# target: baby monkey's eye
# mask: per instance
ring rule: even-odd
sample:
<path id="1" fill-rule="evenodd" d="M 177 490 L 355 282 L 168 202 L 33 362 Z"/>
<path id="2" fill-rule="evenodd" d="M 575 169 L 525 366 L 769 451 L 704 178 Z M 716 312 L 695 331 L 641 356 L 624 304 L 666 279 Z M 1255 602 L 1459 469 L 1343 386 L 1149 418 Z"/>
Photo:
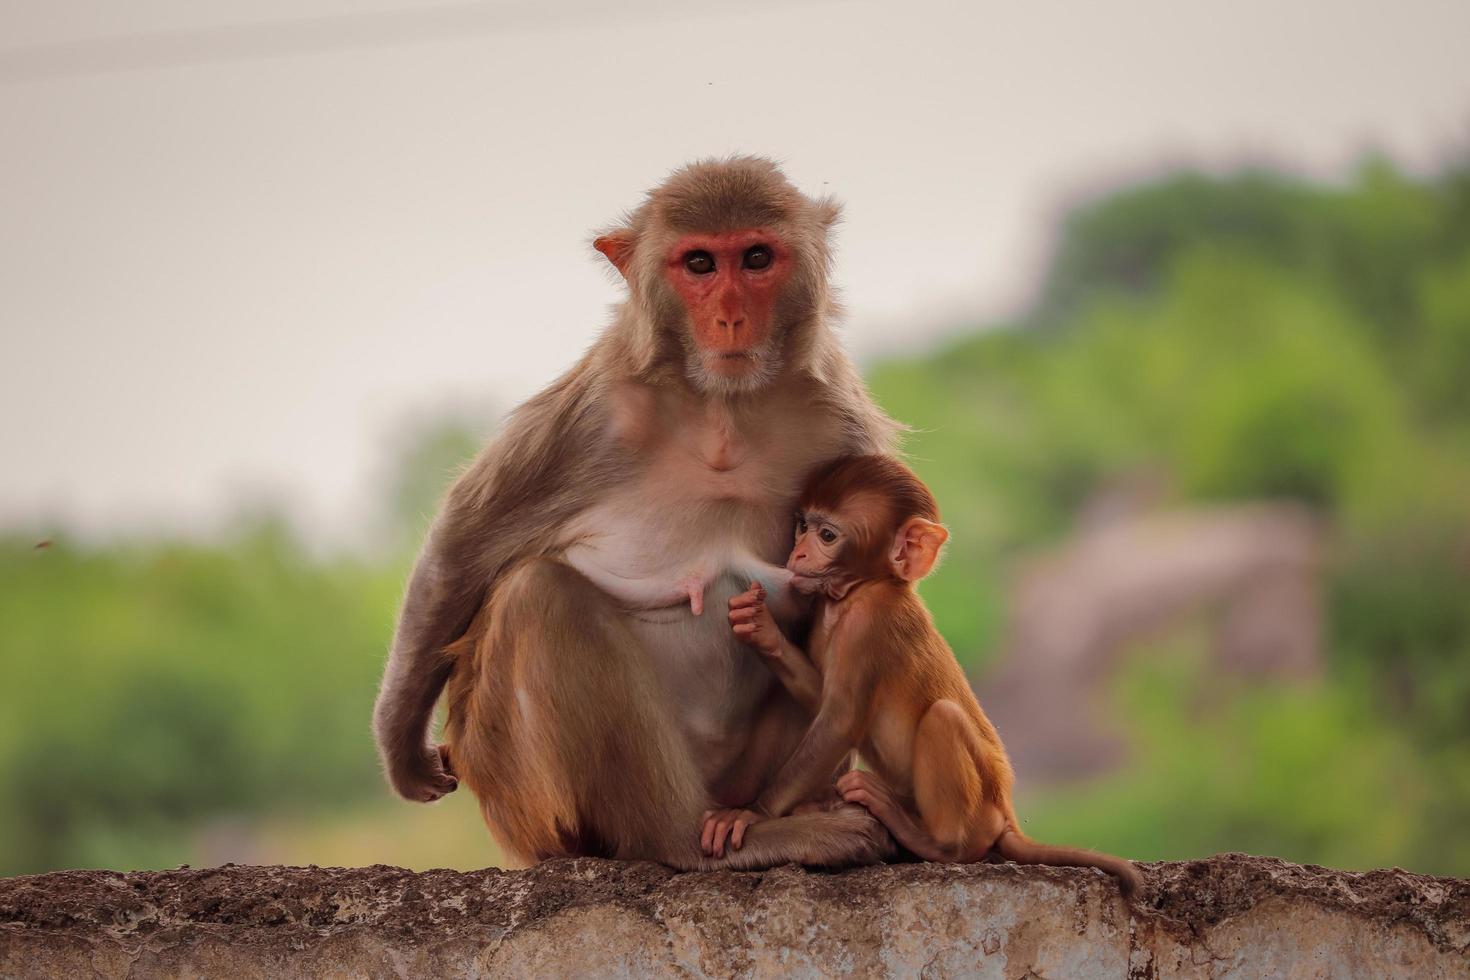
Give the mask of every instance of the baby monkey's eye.
<path id="1" fill-rule="evenodd" d="M 823 528 L 819 533 L 819 537 L 824 543 L 831 544 L 838 538 L 835 532 L 829 528 Z"/>
<path id="2" fill-rule="evenodd" d="M 798 535 L 806 533 L 808 529 L 807 523 L 803 517 L 797 515 L 796 520 L 796 531 Z"/>

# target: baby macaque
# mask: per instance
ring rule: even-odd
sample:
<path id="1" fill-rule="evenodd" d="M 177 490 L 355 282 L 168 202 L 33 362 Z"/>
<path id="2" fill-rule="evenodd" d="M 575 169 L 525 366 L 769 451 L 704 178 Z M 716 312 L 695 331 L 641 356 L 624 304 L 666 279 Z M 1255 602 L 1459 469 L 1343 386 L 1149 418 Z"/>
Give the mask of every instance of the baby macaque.
<path id="1" fill-rule="evenodd" d="M 1097 867 L 1116 876 L 1125 897 L 1137 892 L 1141 877 L 1129 861 L 1088 851 L 1042 845 L 1023 836 L 1010 799 L 1014 774 L 996 730 L 983 713 L 949 647 L 914 588 L 932 570 L 947 536 L 931 493 L 905 465 L 889 456 L 845 456 L 814 474 L 801 500 L 793 549 L 787 563 L 797 585 L 818 597 L 806 654 L 781 634 L 759 583 L 729 601 L 733 632 L 755 649 L 814 720 L 792 756 L 751 807 L 707 812 L 701 839 L 707 856 L 723 856 L 726 843 L 740 849 L 747 826 L 831 795 L 833 776 L 856 749 L 869 770 L 844 772 L 835 782 L 842 801 L 865 806 L 903 847 L 924 860 L 974 863 L 994 853 L 1018 863 Z"/>

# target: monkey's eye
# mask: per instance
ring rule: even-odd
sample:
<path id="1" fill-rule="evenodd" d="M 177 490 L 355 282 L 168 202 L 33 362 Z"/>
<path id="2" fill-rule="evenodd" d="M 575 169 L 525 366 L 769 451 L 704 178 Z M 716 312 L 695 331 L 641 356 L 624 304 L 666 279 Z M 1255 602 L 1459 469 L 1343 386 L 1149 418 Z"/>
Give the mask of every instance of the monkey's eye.
<path id="1" fill-rule="evenodd" d="M 796 529 L 798 534 L 803 534 L 807 532 L 808 528 L 806 520 L 802 517 L 798 516 L 796 520 Z"/>
<path id="2" fill-rule="evenodd" d="M 824 528 L 819 531 L 819 537 L 821 541 L 827 544 L 833 543 L 837 539 L 837 535 L 831 528 Z"/>
<path id="3" fill-rule="evenodd" d="M 759 270 L 769 267 L 773 257 L 770 249 L 762 245 L 754 245 L 744 253 L 743 264 L 746 269 Z"/>
<path id="4" fill-rule="evenodd" d="M 689 271 L 697 275 L 705 275 L 715 271 L 715 259 L 708 251 L 697 250 L 689 253 L 684 257 L 684 264 Z"/>

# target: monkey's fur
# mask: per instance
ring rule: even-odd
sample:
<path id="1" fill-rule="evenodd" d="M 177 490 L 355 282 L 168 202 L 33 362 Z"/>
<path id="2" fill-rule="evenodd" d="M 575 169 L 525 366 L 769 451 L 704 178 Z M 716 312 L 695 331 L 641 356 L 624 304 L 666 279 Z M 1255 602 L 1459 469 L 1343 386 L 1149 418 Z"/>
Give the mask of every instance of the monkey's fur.
<path id="1" fill-rule="evenodd" d="M 787 549 L 791 509 L 806 473 L 839 455 L 892 451 L 897 426 L 874 405 L 831 331 L 837 308 L 828 285 L 829 231 L 839 213 L 835 203 L 803 196 L 768 160 L 740 157 L 699 163 L 678 171 L 595 245 L 622 271 L 629 288 L 610 325 L 576 366 L 521 407 L 448 493 L 412 573 L 375 710 L 375 732 L 389 781 L 407 799 L 432 801 L 463 782 L 478 796 L 487 825 L 508 856 L 525 862 L 569 854 L 651 859 L 681 868 L 872 862 L 893 848 L 887 832 L 860 806 L 772 821 L 753 832 L 739 855 L 721 862 L 702 855 L 697 835 L 698 818 L 709 806 L 746 802 L 759 792 L 799 739 L 808 719 L 798 705 L 731 633 L 720 611 L 747 582 L 741 570 L 750 557 L 779 566 Z M 692 234 L 714 236 L 755 230 L 782 248 L 784 281 L 769 310 L 748 310 L 771 329 L 733 368 L 697 344 L 693 308 L 681 299 L 675 243 Z M 706 580 L 712 614 L 693 616 L 688 605 L 636 610 L 596 587 L 566 560 L 573 547 L 606 575 L 633 578 L 660 567 L 691 568 Z M 430 715 L 447 682 L 448 715 L 443 752 L 429 741 Z"/>
<path id="2" fill-rule="evenodd" d="M 799 747 L 751 807 L 714 812 L 706 817 L 702 842 L 708 855 L 724 855 L 727 833 L 735 849 L 769 817 L 779 817 L 821 794 L 830 784 L 831 772 L 858 749 L 868 770 L 844 772 L 835 784 L 842 800 L 867 807 L 909 852 L 931 861 L 976 862 L 994 853 L 1021 863 L 1097 867 L 1117 877 L 1124 896 L 1134 895 L 1142 881 L 1130 862 L 1109 855 L 1036 843 L 1023 834 L 1012 804 L 1013 771 L 997 731 L 982 710 L 949 646 L 937 630 L 915 587 L 934 567 L 947 535 L 931 492 L 907 466 L 890 456 L 870 455 L 843 458 L 814 473 L 798 508 L 797 537 L 787 563 L 818 595 L 813 627 L 805 653 L 782 634 L 765 608 L 763 589 L 758 586 L 731 600 L 729 616 L 734 632 L 765 656 L 774 672 L 814 718 Z"/>

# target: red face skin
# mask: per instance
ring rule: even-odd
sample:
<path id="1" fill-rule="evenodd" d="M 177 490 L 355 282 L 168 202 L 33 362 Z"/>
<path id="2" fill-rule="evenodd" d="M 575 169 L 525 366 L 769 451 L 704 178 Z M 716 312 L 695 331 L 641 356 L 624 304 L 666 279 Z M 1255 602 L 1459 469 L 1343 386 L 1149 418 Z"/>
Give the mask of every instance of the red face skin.
<path id="1" fill-rule="evenodd" d="M 738 378 L 755 372 L 772 332 L 775 305 L 781 289 L 791 274 L 793 259 L 790 251 L 777 236 L 759 228 L 720 234 L 691 233 L 680 238 L 668 251 L 663 274 L 685 305 L 692 327 L 692 339 L 702 355 L 706 368 L 725 377 Z M 744 266 L 747 250 L 758 245 L 770 250 L 771 261 L 765 268 L 755 269 Z M 705 252 L 714 260 L 714 270 L 701 274 L 688 269 L 688 256 L 697 252 Z"/>

